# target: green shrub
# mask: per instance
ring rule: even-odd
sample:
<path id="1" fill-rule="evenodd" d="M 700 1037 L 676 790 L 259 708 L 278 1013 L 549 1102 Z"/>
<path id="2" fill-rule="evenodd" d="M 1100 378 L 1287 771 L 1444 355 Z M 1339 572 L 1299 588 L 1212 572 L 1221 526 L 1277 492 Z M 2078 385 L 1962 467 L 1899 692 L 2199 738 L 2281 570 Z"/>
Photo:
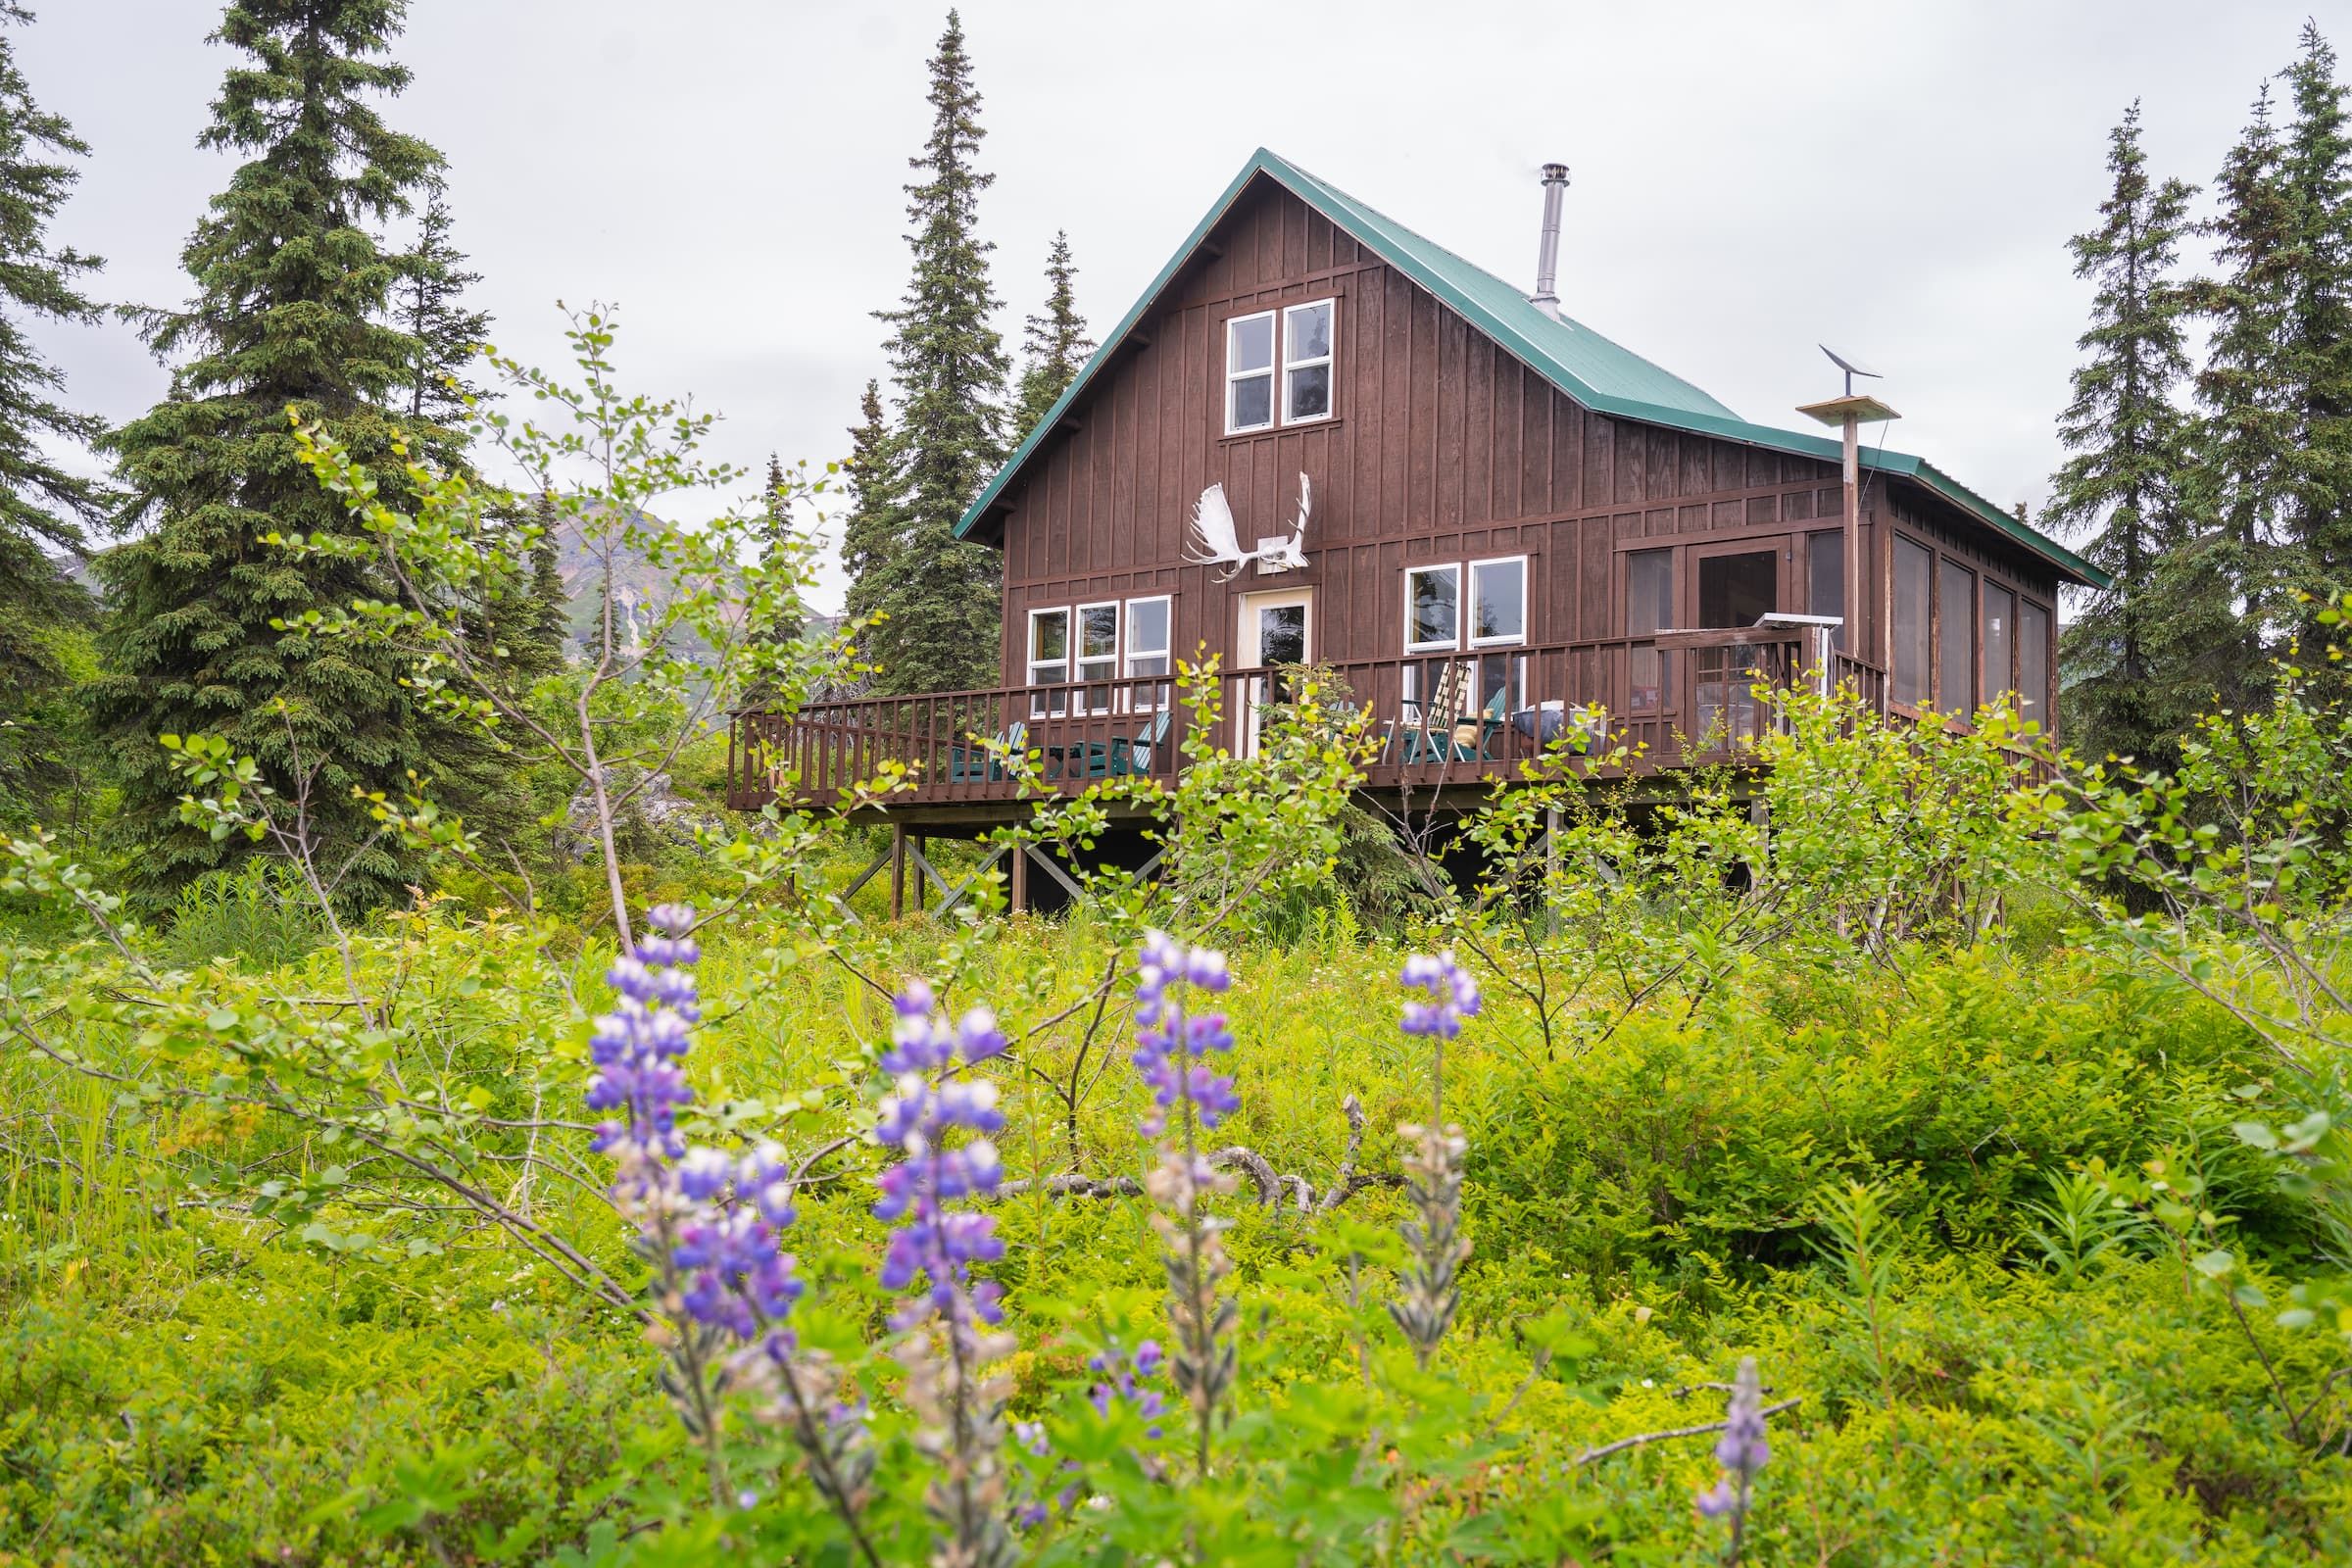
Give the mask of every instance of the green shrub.
<path id="1" fill-rule="evenodd" d="M 327 926 L 298 870 L 284 860 L 256 857 L 236 869 L 206 872 L 182 890 L 168 921 L 165 949 L 173 961 L 194 965 L 218 958 L 230 958 L 261 969 L 292 962 L 327 940 Z"/>

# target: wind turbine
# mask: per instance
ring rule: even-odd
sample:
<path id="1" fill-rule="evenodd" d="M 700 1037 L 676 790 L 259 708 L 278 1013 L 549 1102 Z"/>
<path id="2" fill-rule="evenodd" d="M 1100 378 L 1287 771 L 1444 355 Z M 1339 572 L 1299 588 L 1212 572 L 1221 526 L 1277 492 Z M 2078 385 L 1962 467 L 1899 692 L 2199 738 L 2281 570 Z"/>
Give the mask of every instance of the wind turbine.
<path id="1" fill-rule="evenodd" d="M 1850 652 L 1860 655 L 1863 602 L 1859 503 L 1859 425 L 1864 422 L 1886 422 L 1901 416 L 1892 409 L 1873 396 L 1854 392 L 1854 377 L 1883 378 L 1879 372 L 1873 371 L 1822 344 L 1820 349 L 1845 375 L 1845 391 L 1839 398 L 1801 407 L 1796 411 L 1841 429 L 1844 513 L 1842 535 L 1843 568 L 1841 590 L 1842 646 Z M 1886 615 L 1880 615 L 1879 663 L 1886 664 Z"/>

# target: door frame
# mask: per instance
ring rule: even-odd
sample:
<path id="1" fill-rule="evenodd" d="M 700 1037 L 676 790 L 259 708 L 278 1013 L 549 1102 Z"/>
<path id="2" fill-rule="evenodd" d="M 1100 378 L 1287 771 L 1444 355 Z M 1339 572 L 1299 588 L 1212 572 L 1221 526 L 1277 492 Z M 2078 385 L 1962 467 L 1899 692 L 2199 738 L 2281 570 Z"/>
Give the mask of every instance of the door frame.
<path id="1" fill-rule="evenodd" d="M 1713 543 L 1692 542 L 1687 547 L 1686 569 L 1679 593 L 1679 629 L 1706 629 L 1699 620 L 1701 563 L 1706 560 L 1773 552 L 1776 562 L 1773 611 L 1788 613 L 1798 597 L 1794 541 L 1798 534 L 1783 533 Z"/>
<path id="2" fill-rule="evenodd" d="M 1304 610 L 1304 662 L 1312 662 L 1317 651 L 1315 593 L 1313 585 L 1298 585 L 1286 588 L 1250 591 L 1236 595 L 1235 669 L 1246 670 L 1256 668 L 1262 653 L 1256 614 L 1261 610 L 1296 604 Z M 1234 719 L 1237 756 L 1253 756 L 1259 736 L 1262 710 L 1270 698 L 1267 676 L 1255 674 L 1243 677 L 1236 695 Z"/>

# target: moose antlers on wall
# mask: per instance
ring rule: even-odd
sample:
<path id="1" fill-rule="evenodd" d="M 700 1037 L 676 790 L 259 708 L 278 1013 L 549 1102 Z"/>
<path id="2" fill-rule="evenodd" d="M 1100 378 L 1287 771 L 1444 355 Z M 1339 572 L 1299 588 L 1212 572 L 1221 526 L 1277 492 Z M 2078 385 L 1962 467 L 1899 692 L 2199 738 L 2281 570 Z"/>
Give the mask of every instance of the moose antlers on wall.
<path id="1" fill-rule="evenodd" d="M 1221 483 L 1213 483 L 1204 490 L 1196 505 L 1191 521 L 1191 542 L 1184 557 L 1189 564 L 1226 568 L 1216 574 L 1215 581 L 1230 581 L 1250 562 L 1257 562 L 1262 574 L 1305 567 L 1303 541 L 1311 505 L 1311 486 L 1307 474 L 1300 472 L 1298 512 L 1290 538 L 1260 538 L 1255 549 L 1245 552 L 1240 546 L 1235 519 Z"/>

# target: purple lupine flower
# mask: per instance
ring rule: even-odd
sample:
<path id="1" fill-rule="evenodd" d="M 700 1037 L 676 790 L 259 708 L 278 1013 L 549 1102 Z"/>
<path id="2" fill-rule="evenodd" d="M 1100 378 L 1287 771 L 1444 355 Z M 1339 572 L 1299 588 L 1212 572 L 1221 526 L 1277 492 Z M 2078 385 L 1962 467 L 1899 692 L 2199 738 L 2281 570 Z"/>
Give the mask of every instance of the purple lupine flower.
<path id="1" fill-rule="evenodd" d="M 595 1071 L 585 1098 L 590 1110 L 622 1113 L 600 1124 L 594 1146 L 620 1158 L 623 1183 L 650 1180 L 653 1167 L 681 1159 L 686 1150 L 674 1123 L 676 1110 L 694 1100 L 679 1063 L 690 1047 L 692 1026 L 701 1018 L 693 968 L 700 956 L 700 946 L 692 939 L 693 911 L 681 906 L 664 905 L 648 911 L 649 933 L 632 953 L 615 957 L 606 976 L 617 995 L 612 1010 L 596 1019 L 589 1045 Z"/>
<path id="2" fill-rule="evenodd" d="M 995 1192 L 1004 1177 L 1001 1159 L 989 1136 L 1004 1126 L 994 1084 L 982 1079 L 934 1079 L 925 1075 L 990 1058 L 1005 1050 L 1005 1040 L 988 1009 L 974 1008 L 953 1029 L 931 1009 L 932 989 L 918 979 L 895 996 L 893 1045 L 881 1061 L 899 1076 L 894 1093 L 881 1101 L 872 1139 L 904 1155 L 877 1178 L 876 1217 L 903 1222 L 889 1237 L 881 1272 L 882 1283 L 891 1290 L 906 1290 L 921 1278 L 926 1290 L 900 1312 L 902 1328 L 938 1315 L 956 1329 L 1001 1321 L 997 1286 L 969 1282 L 971 1265 L 1001 1259 L 1004 1249 L 992 1216 L 951 1209 L 951 1203 Z M 965 1136 L 951 1147 L 950 1139 L 959 1128 Z"/>
<path id="3" fill-rule="evenodd" d="M 1761 1392 L 1752 1358 L 1743 1358 L 1727 1413 L 1727 1426 L 1714 1451 L 1719 1464 L 1728 1471 L 1751 1477 L 1770 1461 L 1770 1448 L 1765 1419 L 1761 1411 Z"/>
<path id="4" fill-rule="evenodd" d="M 1161 1420 L 1166 1407 L 1160 1391 L 1143 1385 L 1162 1372 L 1166 1360 L 1156 1341 L 1146 1339 L 1130 1356 L 1122 1356 L 1115 1348 L 1090 1356 L 1089 1367 L 1108 1380 L 1093 1384 L 1088 1398 L 1100 1415 L 1108 1416 L 1115 1403 L 1130 1405 L 1147 1424 L 1147 1436 L 1155 1440 L 1162 1436 Z"/>
<path id="5" fill-rule="evenodd" d="M 1400 1126 L 1406 1193 L 1413 1214 L 1400 1227 L 1412 1262 L 1401 1272 L 1399 1297 L 1389 1303 L 1390 1312 L 1412 1346 L 1417 1364 L 1426 1369 L 1448 1330 L 1460 1303 L 1459 1271 L 1471 1250 L 1460 1229 L 1466 1143 L 1459 1128 L 1444 1119 L 1444 1058 L 1446 1043 L 1457 1037 L 1464 1017 L 1477 1015 L 1482 1002 L 1476 979 L 1459 967 L 1450 952 L 1409 956 L 1399 978 L 1405 988 L 1425 994 L 1430 1001 L 1408 1000 L 1402 1009 L 1401 1030 L 1431 1041 L 1431 1120 L 1425 1125 L 1407 1123 Z"/>
<path id="6" fill-rule="evenodd" d="M 1180 992 L 1187 987 L 1215 996 L 1230 988 L 1230 971 L 1223 955 L 1207 948 L 1185 948 L 1160 931 L 1148 932 L 1141 956 L 1135 997 L 1139 1035 L 1132 1060 L 1153 1093 L 1154 1109 L 1144 1118 L 1143 1129 L 1149 1137 L 1165 1131 L 1169 1112 L 1186 1103 L 1203 1127 L 1214 1128 L 1241 1107 L 1230 1077 L 1216 1072 L 1204 1059 L 1214 1053 L 1230 1052 L 1235 1044 L 1222 1012 L 1186 1013 Z"/>
<path id="7" fill-rule="evenodd" d="M 1459 1034 L 1462 1019 L 1479 1013 L 1482 993 L 1476 977 L 1458 966 L 1450 951 L 1430 955 L 1416 955 L 1407 959 L 1400 977 L 1404 987 L 1426 991 L 1432 999 L 1429 1003 L 1409 1002 L 1405 1004 L 1402 1028 L 1405 1034 L 1451 1040 Z"/>
<path id="8" fill-rule="evenodd" d="M 607 971 L 616 1002 L 592 1027 L 588 1103 L 595 1110 L 619 1113 L 600 1126 L 595 1147 L 613 1155 L 618 1168 L 612 1192 L 620 1209 L 637 1227 L 636 1246 L 655 1273 L 653 1298 L 671 1331 L 661 1337 L 672 1369 L 663 1380 L 689 1428 L 701 1434 L 720 1392 L 758 1396 L 763 1418 L 788 1428 L 808 1460 L 810 1479 L 872 1561 L 860 1522 L 875 1458 L 860 1423 L 834 1399 L 839 1375 L 822 1352 L 804 1352 L 785 1324 L 804 1287 L 778 1233 L 794 1221 L 795 1172 L 781 1148 L 765 1142 L 734 1158 L 709 1148 L 687 1148 L 675 1112 L 695 1099 L 680 1065 L 702 1014 L 693 970 L 702 956 L 690 907 L 667 904 L 647 911 L 646 934 Z M 748 1490 L 737 1498 L 746 1509 L 759 1501 Z M 730 1339 L 732 1350 L 712 1355 Z M 829 1403 L 836 1415 L 817 1418 Z"/>
<path id="9" fill-rule="evenodd" d="M 1160 931 L 1150 931 L 1140 954 L 1135 1001 L 1139 1030 L 1132 1059 L 1153 1096 L 1152 1107 L 1141 1123 L 1148 1137 L 1167 1133 L 1170 1113 L 1181 1107 L 1180 1139 L 1169 1139 L 1143 1183 L 1156 1209 L 1151 1220 L 1162 1243 L 1169 1289 L 1168 1312 L 1178 1348 L 1172 1364 L 1173 1381 L 1194 1411 L 1196 1466 L 1206 1476 L 1212 1427 L 1237 1372 L 1238 1354 L 1230 1334 L 1237 1310 L 1218 1294 L 1232 1267 L 1218 1237 L 1226 1222 L 1205 1210 L 1204 1198 L 1231 1190 L 1231 1179 L 1214 1169 L 1197 1147 L 1201 1128 L 1214 1128 L 1240 1108 L 1232 1078 L 1216 1071 L 1207 1058 L 1235 1046 L 1222 1012 L 1186 1012 L 1185 988 L 1214 996 L 1229 990 L 1232 975 L 1223 955 L 1206 948 L 1187 948 Z"/>
<path id="10" fill-rule="evenodd" d="M 953 1206 L 995 1192 L 1002 1181 L 1002 1163 L 988 1135 L 1003 1127 L 993 1083 L 947 1075 L 1001 1054 L 1008 1043 L 986 1008 L 970 1009 L 954 1028 L 935 1012 L 932 989 L 917 980 L 895 996 L 892 1044 L 881 1062 L 899 1078 L 879 1106 L 872 1139 L 903 1156 L 877 1178 L 876 1216 L 899 1222 L 887 1242 L 879 1278 L 888 1290 L 913 1291 L 893 1318 L 902 1335 L 896 1353 L 907 1372 L 906 1400 L 918 1423 L 917 1447 L 941 1461 L 943 1473 L 924 1497 L 941 1534 L 935 1560 L 985 1565 L 1009 1561 L 1002 1413 L 1011 1380 L 984 1369 L 1012 1349 L 1012 1338 L 994 1330 L 1003 1321 L 999 1285 L 971 1280 L 972 1265 L 997 1261 L 1004 1252 L 992 1216 Z"/>
<path id="11" fill-rule="evenodd" d="M 1729 1518 L 1733 1532 L 1726 1561 L 1738 1562 L 1740 1552 L 1746 1516 L 1750 1508 L 1752 1480 L 1770 1459 L 1759 1374 L 1753 1357 L 1743 1357 L 1738 1368 L 1728 1405 L 1726 1422 L 1714 1453 L 1724 1472 L 1716 1485 L 1694 1498 L 1695 1509 L 1706 1518 Z"/>
<path id="12" fill-rule="evenodd" d="M 619 1162 L 614 1192 L 639 1224 L 641 1246 L 688 1317 L 774 1356 L 790 1350 L 790 1335 L 781 1326 L 803 1289 L 777 1232 L 794 1218 L 790 1178 L 781 1150 L 767 1144 L 737 1160 L 712 1148 L 688 1148 L 676 1125 L 676 1111 L 695 1099 L 680 1066 L 701 1014 L 693 967 L 701 957 L 690 907 L 666 904 L 647 911 L 648 934 L 607 970 L 616 1002 L 592 1027 L 591 1054 L 596 1070 L 585 1096 L 590 1108 L 622 1113 L 600 1127 L 596 1144 Z"/>

